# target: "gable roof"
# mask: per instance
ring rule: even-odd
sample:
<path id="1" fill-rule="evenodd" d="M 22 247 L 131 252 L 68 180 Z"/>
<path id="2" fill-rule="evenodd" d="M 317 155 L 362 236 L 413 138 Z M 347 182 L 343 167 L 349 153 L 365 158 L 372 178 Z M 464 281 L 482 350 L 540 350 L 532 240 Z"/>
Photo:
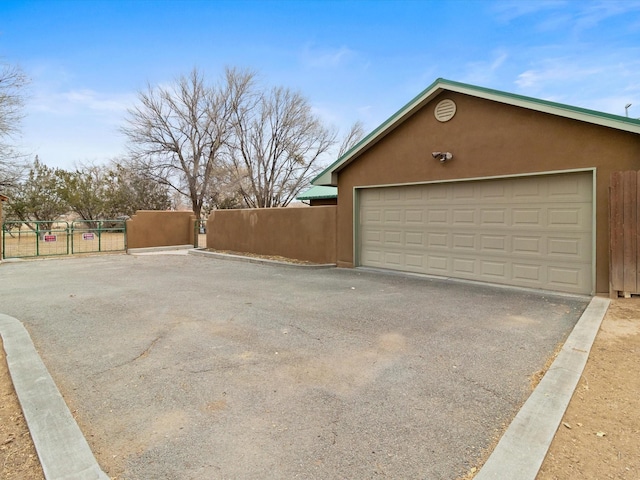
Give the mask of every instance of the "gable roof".
<path id="1" fill-rule="evenodd" d="M 300 194 L 295 198 L 298 200 L 311 200 L 330 199 L 337 198 L 337 187 L 329 186 L 312 186 L 311 188 Z"/>
<path id="2" fill-rule="evenodd" d="M 404 106 L 312 180 L 312 185 L 337 185 L 337 173 L 360 155 L 378 142 L 408 118 L 444 91 L 454 92 L 550 114 L 629 132 L 640 134 L 640 120 L 630 118 L 539 99 L 439 78 L 422 92 Z"/>

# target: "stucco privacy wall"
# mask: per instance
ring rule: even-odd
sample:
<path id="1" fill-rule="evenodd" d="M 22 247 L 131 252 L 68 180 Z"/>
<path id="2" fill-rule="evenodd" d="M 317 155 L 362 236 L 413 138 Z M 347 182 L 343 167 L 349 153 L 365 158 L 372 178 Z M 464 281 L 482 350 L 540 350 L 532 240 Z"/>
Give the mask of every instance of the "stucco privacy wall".
<path id="1" fill-rule="evenodd" d="M 265 209 L 219 210 L 211 212 L 207 224 L 207 248 L 240 252 L 248 252 L 265 255 L 275 255 L 318 263 L 336 263 L 336 206 L 319 206 L 307 208 L 279 208 Z"/>
<path id="2" fill-rule="evenodd" d="M 635 134 L 454 92 L 443 92 L 338 173 L 337 256 L 338 267 L 354 267 L 354 211 L 358 211 L 353 199 L 357 187 L 493 177 L 582 169 L 595 169 L 596 292 L 608 292 L 608 198 L 609 176 L 612 171 L 640 169 L 640 137 Z M 441 123 L 434 116 L 434 106 L 445 97 L 454 100 L 457 106 L 456 114 L 449 122 Z M 433 151 L 453 152 L 453 160 L 443 164 L 431 157 Z"/>
<path id="3" fill-rule="evenodd" d="M 193 212 L 189 211 L 152 211 L 140 210 L 126 222 L 127 234 L 127 245 L 128 249 L 139 248 L 184 245 L 194 244 L 194 223 L 196 218 Z"/>

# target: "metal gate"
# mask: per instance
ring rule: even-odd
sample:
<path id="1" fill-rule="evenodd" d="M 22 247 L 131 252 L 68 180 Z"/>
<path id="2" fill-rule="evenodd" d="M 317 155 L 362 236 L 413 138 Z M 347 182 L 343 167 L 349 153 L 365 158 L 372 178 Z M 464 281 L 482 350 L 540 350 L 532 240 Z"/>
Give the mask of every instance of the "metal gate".
<path id="1" fill-rule="evenodd" d="M 64 255 L 86 253 L 97 253 L 126 251 L 126 220 L 122 219 L 110 220 L 75 221 L 70 223 L 62 221 L 7 221 L 2 224 L 2 255 L 3 259 Z"/>
<path id="2" fill-rule="evenodd" d="M 194 248 L 206 248 L 207 243 L 206 230 L 206 225 L 207 221 L 203 219 L 198 219 L 200 220 L 195 220 L 194 225 Z"/>

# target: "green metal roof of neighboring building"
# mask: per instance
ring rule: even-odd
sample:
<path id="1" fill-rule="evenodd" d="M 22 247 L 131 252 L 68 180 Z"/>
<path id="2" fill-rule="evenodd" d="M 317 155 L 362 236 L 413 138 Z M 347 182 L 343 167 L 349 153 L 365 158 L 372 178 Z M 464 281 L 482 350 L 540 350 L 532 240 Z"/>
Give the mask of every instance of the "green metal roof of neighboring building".
<path id="1" fill-rule="evenodd" d="M 640 120 L 572 106 L 555 102 L 520 95 L 439 78 L 431 85 L 404 106 L 331 165 L 312 180 L 312 185 L 337 185 L 337 172 L 347 165 L 365 151 L 375 144 L 410 116 L 429 102 L 443 91 L 455 92 L 551 114 L 634 133 L 640 134 Z"/>
<path id="2" fill-rule="evenodd" d="M 329 186 L 312 186 L 310 189 L 300 194 L 295 198 L 298 200 L 311 200 L 330 199 L 337 198 L 337 187 Z"/>

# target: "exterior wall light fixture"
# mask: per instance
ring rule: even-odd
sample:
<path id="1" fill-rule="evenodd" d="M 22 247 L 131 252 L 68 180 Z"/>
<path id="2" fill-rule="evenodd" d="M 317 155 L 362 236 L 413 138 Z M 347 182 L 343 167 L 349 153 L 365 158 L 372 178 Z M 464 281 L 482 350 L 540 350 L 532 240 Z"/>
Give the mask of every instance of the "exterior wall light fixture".
<path id="1" fill-rule="evenodd" d="M 449 152 L 432 152 L 432 155 L 434 159 L 438 159 L 439 160 L 441 164 L 443 164 L 447 161 L 452 159 L 453 158 L 453 154 Z"/>

